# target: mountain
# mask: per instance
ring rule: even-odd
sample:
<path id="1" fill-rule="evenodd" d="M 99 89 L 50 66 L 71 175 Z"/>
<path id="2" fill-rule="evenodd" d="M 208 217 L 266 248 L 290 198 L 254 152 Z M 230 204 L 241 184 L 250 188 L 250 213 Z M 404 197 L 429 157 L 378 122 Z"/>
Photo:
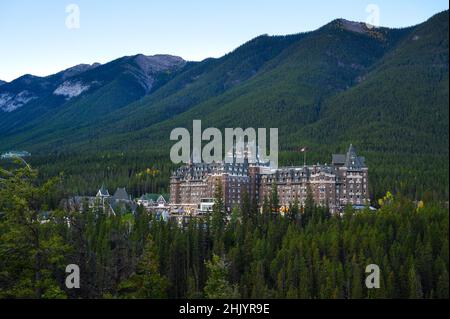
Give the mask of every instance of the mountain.
<path id="1" fill-rule="evenodd" d="M 264 35 L 252 40 L 219 59 L 208 59 L 200 63 L 188 63 L 181 73 L 152 94 L 120 109 L 115 108 L 113 112 L 98 112 L 99 109 L 113 105 L 121 97 L 117 96 L 110 102 L 103 99 L 89 105 L 81 101 L 51 117 L 47 117 L 44 123 L 35 122 L 36 129 L 26 129 L 23 139 L 54 151 L 56 144 L 66 148 L 81 140 L 101 138 L 109 134 L 129 134 L 130 126 L 137 136 L 131 137 L 136 140 L 146 139 L 148 131 L 152 125 L 180 114 L 182 121 L 193 112 L 200 110 L 194 115 L 203 117 L 208 113 L 224 106 L 221 100 L 212 99 L 222 97 L 229 92 L 247 90 L 250 95 L 259 96 L 264 99 L 267 94 L 266 90 L 273 85 L 280 87 L 285 84 L 293 94 L 289 93 L 286 98 L 299 96 L 305 100 L 308 94 L 312 100 L 320 99 L 317 95 L 323 95 L 349 87 L 365 66 L 369 65 L 388 48 L 404 31 L 393 31 L 389 33 L 387 29 L 379 29 L 379 34 L 386 34 L 385 43 L 374 37 L 350 32 L 342 33 L 338 20 L 316 32 L 287 36 L 271 37 Z M 351 46 L 355 47 L 353 54 L 358 62 L 346 65 L 337 58 L 343 52 L 351 50 Z M 255 113 L 248 106 L 238 112 Z M 56 141 L 52 132 L 63 130 Z M 81 116 L 82 122 L 73 130 L 74 120 L 78 121 Z M 162 131 L 158 127 L 157 132 L 166 132 L 170 126 L 164 126 Z M 263 109 L 270 112 L 271 105 Z M 304 109 L 309 109 L 311 105 L 303 105 Z M 129 94 L 133 90 L 127 89 L 125 94 Z M 111 144 L 115 145 L 116 141 L 111 138 Z M 240 99 L 231 99 L 238 104 Z M 317 86 L 311 91 L 313 82 Z M 328 70 L 322 69 L 326 63 Z M 312 82 L 310 77 L 316 75 Z M 265 122 L 271 118 L 269 114 Z M 202 103 L 208 103 L 203 108 Z M 44 146 L 39 141 L 45 141 Z M 299 86 L 292 86 L 297 82 Z M 290 109 L 295 111 L 295 106 Z"/>
<path id="2" fill-rule="evenodd" d="M 301 145 L 309 145 L 308 161 L 329 161 L 329 153 L 341 151 L 352 142 L 367 159 L 371 172 L 371 190 L 375 199 L 387 190 L 397 190 L 419 199 L 427 192 L 441 198 L 448 198 L 448 10 L 417 26 L 401 29 L 369 28 L 363 23 L 337 19 L 315 31 L 286 36 L 259 36 L 220 58 L 188 63 L 180 58 L 165 56 L 146 57 L 142 55 L 121 58 L 106 64 L 92 66 L 62 80 L 60 76 L 51 79 L 26 76 L 0 87 L 0 94 L 22 94 L 18 101 L 29 100 L 20 107 L 11 106 L 0 111 L 0 150 L 21 149 L 33 152 L 35 161 L 48 175 L 63 170 L 69 173 L 77 191 L 102 184 L 105 179 L 132 189 L 141 184 L 131 176 L 150 162 L 159 163 L 163 174 L 155 185 L 149 187 L 165 189 L 171 165 L 168 165 L 169 133 L 175 127 L 191 127 L 193 119 L 201 119 L 203 127 L 279 127 L 283 164 L 301 163 L 301 155 L 293 151 Z M 82 182 L 89 175 L 90 181 Z"/>
<path id="3" fill-rule="evenodd" d="M 163 83 L 171 74 L 184 66 L 186 62 L 178 57 L 166 55 L 159 55 L 151 56 L 137 55 L 129 57 L 124 57 L 103 65 L 96 63 L 92 65 L 81 64 L 47 77 L 38 77 L 30 75 L 23 76 L 5 85 L 0 88 L 0 120 L 0 133 L 9 134 L 30 127 L 42 125 L 57 112 L 68 120 L 65 126 L 74 124 L 74 119 L 82 120 L 81 113 L 95 113 L 100 116 L 104 113 L 127 104 L 144 96 Z M 81 103 L 87 107 L 79 106 Z"/>
<path id="4" fill-rule="evenodd" d="M 52 150 L 56 144 L 65 147 L 76 141 L 88 138 L 96 138 L 96 133 L 102 138 L 111 131 L 117 133 L 124 129 L 129 131 L 130 121 L 135 129 L 137 125 L 145 127 L 181 113 L 195 105 L 212 97 L 217 96 L 253 76 L 264 63 L 274 57 L 293 41 L 303 35 L 298 36 L 278 37 L 259 37 L 249 42 L 220 59 L 208 59 L 200 63 L 187 62 L 179 74 L 151 94 L 133 104 L 127 105 L 123 110 L 113 109 L 111 106 L 128 94 L 131 94 L 136 91 L 129 87 L 129 82 L 124 80 L 114 91 L 110 87 L 100 98 L 89 96 L 85 97 L 95 101 L 89 104 L 83 99 L 79 99 L 76 103 L 41 121 L 35 121 L 24 130 L 20 137 L 29 141 L 34 145 L 43 141 L 48 141 L 57 137 L 48 149 Z M 81 122 L 77 130 L 73 130 L 73 120 Z M 106 94 L 115 94 L 112 99 L 104 99 Z M 52 135 L 55 130 L 64 131 L 56 136 Z M 105 67 L 116 62 L 114 61 L 105 65 Z M 102 112 L 98 111 L 105 108 L 109 109 Z M 16 134 L 13 140 L 17 140 Z M 119 94 L 121 90 L 126 91 Z"/>
<path id="5" fill-rule="evenodd" d="M 61 95 L 71 97 L 79 95 L 86 87 L 79 84 L 74 86 L 74 91 L 70 94 L 59 87 L 65 80 L 84 72 L 91 68 L 95 67 L 97 65 L 79 65 L 47 77 L 39 77 L 31 75 L 25 75 L 3 86 L 0 92 L 1 99 L 0 102 L 0 110 L 7 112 L 12 112 L 27 104 L 31 101 L 42 98 L 50 94 Z M 68 84 L 71 82 L 67 82 L 67 91 L 69 88 Z"/>

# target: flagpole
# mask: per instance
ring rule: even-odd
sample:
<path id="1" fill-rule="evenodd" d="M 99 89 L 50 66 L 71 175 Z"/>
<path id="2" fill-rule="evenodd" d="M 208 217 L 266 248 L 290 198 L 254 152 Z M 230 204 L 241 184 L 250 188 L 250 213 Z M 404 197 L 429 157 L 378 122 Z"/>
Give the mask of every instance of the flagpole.
<path id="1" fill-rule="evenodd" d="M 306 166 L 306 148 L 304 151 L 304 166 Z"/>

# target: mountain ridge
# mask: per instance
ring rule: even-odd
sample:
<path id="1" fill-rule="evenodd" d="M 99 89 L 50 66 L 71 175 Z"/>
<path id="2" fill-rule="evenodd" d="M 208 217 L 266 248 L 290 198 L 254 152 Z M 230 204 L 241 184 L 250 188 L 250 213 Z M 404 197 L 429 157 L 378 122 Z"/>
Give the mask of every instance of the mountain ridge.
<path id="1" fill-rule="evenodd" d="M 115 89 L 117 97 L 111 97 L 111 107 L 125 105 L 148 94 L 151 90 L 162 82 L 169 72 L 173 72 L 184 66 L 185 61 L 178 57 L 161 55 L 145 57 L 136 56 L 124 57 L 114 60 L 106 64 L 78 65 L 43 78 L 30 75 L 23 76 L 1 87 L 0 92 L 0 133 L 11 134 L 32 124 L 39 125 L 42 118 L 45 122 L 46 115 L 52 116 L 61 110 L 69 109 L 70 105 L 86 98 L 86 92 L 93 100 L 98 96 L 104 96 L 110 89 L 113 95 Z M 25 98 L 21 98 L 20 94 L 25 94 Z M 162 65 L 157 67 L 158 60 Z M 19 101 L 15 102 L 19 96 Z"/>
<path id="2" fill-rule="evenodd" d="M 294 150 L 301 144 L 311 145 L 310 159 L 323 161 L 330 152 L 337 152 L 351 142 L 360 148 L 374 171 L 371 182 L 372 188 L 380 192 L 383 182 L 390 188 L 418 194 L 430 189 L 448 196 L 448 179 L 441 176 L 449 170 L 444 161 L 448 156 L 448 151 L 442 148 L 448 141 L 448 63 L 448 11 L 445 11 L 416 26 L 399 29 L 378 28 L 368 29 L 364 24 L 336 19 L 315 31 L 284 36 L 259 36 L 243 44 L 223 57 L 194 62 L 175 59 L 171 65 L 176 66 L 157 73 L 149 91 L 142 83 L 145 79 L 146 59 L 144 55 L 123 57 L 84 72 L 83 77 L 92 81 L 99 77 L 111 79 L 107 84 L 92 92 L 88 90 L 68 101 L 47 110 L 40 116 L 29 118 L 23 108 L 7 113 L 0 113 L 0 151 L 15 148 L 27 149 L 40 156 L 85 153 L 94 158 L 99 154 L 119 152 L 134 158 L 158 158 L 167 163 L 170 130 L 178 126 L 190 128 L 193 119 L 202 119 L 203 127 L 279 127 L 282 164 L 301 160 Z M 38 99 L 29 103 L 38 110 L 45 109 L 48 104 L 36 106 Z M 76 176 L 86 174 L 71 168 Z"/>

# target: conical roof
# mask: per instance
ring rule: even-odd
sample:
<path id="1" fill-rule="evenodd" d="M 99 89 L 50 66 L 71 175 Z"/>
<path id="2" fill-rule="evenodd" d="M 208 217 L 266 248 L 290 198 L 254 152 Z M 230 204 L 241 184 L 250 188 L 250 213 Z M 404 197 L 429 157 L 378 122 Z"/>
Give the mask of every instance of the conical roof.
<path id="1" fill-rule="evenodd" d="M 97 196 L 110 196 L 110 195 L 107 188 L 104 185 L 103 183 L 97 194 Z"/>
<path id="2" fill-rule="evenodd" d="M 129 200 L 130 198 L 125 188 L 117 188 L 113 196 L 115 200 Z"/>
<path id="3" fill-rule="evenodd" d="M 346 155 L 345 166 L 350 169 L 360 169 L 365 166 L 364 159 L 365 158 L 357 156 L 356 151 L 352 144 L 350 144 L 348 151 Z"/>

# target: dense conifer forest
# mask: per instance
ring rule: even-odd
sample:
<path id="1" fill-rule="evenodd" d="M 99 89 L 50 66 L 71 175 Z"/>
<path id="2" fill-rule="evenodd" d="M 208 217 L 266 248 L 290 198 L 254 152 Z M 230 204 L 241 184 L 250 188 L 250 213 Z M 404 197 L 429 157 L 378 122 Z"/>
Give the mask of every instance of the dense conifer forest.
<path id="1" fill-rule="evenodd" d="M 241 207 L 236 207 L 229 216 L 224 214 L 221 189 L 217 188 L 212 214 L 180 223 L 175 220 L 164 220 L 139 208 L 135 214 L 129 213 L 114 215 L 107 214 L 97 206 L 81 211 L 69 211 L 61 209 L 60 200 L 65 196 L 60 176 L 44 181 L 38 181 L 36 172 L 24 162 L 0 170 L 0 298 L 449 298 L 449 208 L 431 201 L 414 202 L 401 195 L 388 193 L 379 200 L 380 209 L 375 212 L 369 210 L 357 212 L 348 207 L 342 215 L 330 215 L 326 208 L 317 207 L 310 195 L 303 208 L 295 202 L 290 208 L 289 213 L 283 216 L 276 212 L 278 207 L 278 195 L 274 190 L 259 212 L 245 196 Z M 64 283 L 67 275 L 64 270 L 69 263 L 79 265 L 81 282 L 79 289 L 67 289 Z M 367 289 L 365 269 L 371 263 L 380 267 L 380 289 Z"/>

